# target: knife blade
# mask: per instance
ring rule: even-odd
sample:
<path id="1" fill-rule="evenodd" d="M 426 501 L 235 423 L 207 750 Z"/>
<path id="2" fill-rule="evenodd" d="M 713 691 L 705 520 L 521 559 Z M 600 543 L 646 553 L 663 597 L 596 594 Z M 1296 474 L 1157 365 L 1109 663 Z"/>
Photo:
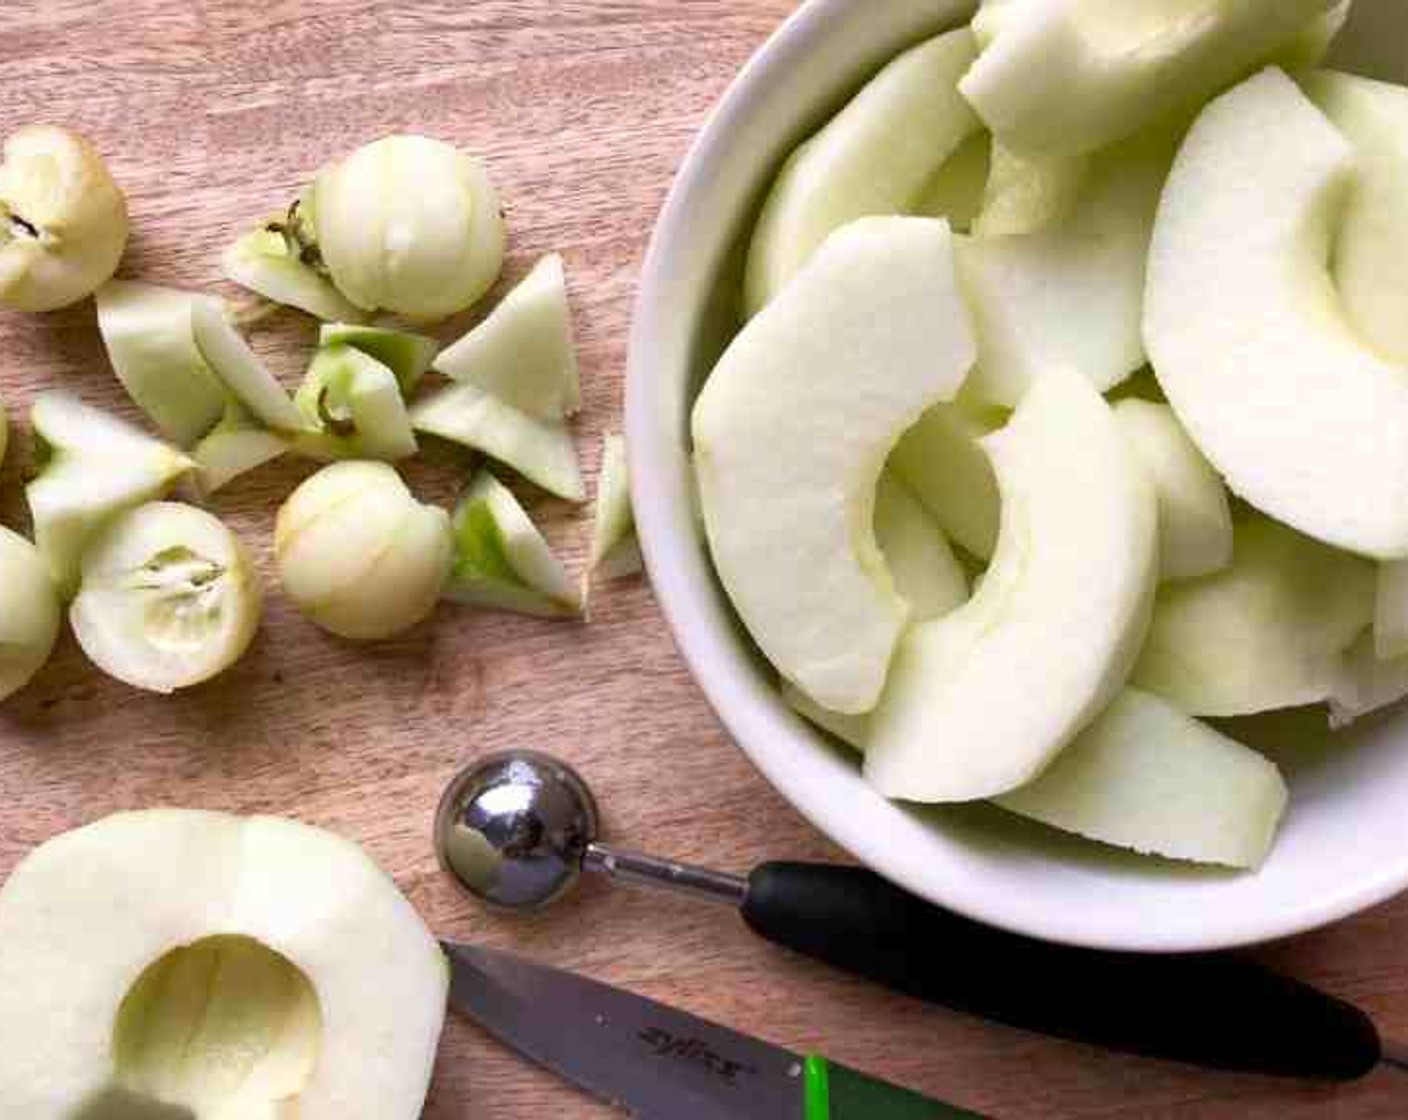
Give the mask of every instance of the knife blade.
<path id="1" fill-rule="evenodd" d="M 975 1114 L 914 1094 L 814 1056 L 807 1057 L 646 998 L 576 974 L 537 964 L 501 951 L 447 941 L 442 943 L 452 966 L 451 1005 L 523 1055 L 561 1075 L 598 1098 L 644 1120 L 982 1120 Z"/>

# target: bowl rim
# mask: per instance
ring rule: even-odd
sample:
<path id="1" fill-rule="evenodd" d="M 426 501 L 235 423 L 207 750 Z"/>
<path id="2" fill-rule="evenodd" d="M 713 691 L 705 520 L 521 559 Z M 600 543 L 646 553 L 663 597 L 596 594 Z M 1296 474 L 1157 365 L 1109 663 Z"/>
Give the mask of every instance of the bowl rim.
<path id="1" fill-rule="evenodd" d="M 1065 915 L 992 890 L 963 869 L 951 880 L 936 876 L 933 850 L 920 857 L 917 843 L 905 851 L 904 834 L 944 832 L 893 805 L 896 826 L 881 837 L 842 801 L 855 793 L 839 789 L 834 770 L 845 764 L 828 752 L 800 750 L 805 740 L 815 745 L 817 733 L 785 707 L 773 689 L 763 686 L 736 633 L 720 622 L 715 601 L 722 593 L 708 565 L 701 581 L 697 546 L 674 526 L 676 505 L 693 499 L 670 481 L 669 438 L 660 434 L 662 380 L 655 376 L 654 357 L 676 326 L 664 317 L 675 274 L 673 263 L 690 237 L 690 214 L 709 193 L 734 135 L 772 83 L 803 58 L 850 0 L 805 0 L 752 55 L 715 104 L 678 169 L 652 232 L 638 282 L 628 349 L 625 424 L 635 517 L 642 555 L 658 604 L 684 662 L 726 731 L 774 789 L 815 828 L 864 864 L 919 897 L 980 922 L 1047 941 L 1091 948 L 1149 953 L 1199 952 L 1250 946 L 1314 930 L 1386 901 L 1408 888 L 1408 847 L 1395 857 L 1388 852 L 1373 870 L 1347 877 L 1333 890 L 1261 911 L 1238 906 L 1206 915 L 1206 926 L 1173 930 L 1127 928 L 1113 932 L 1082 919 L 1077 906 Z"/>

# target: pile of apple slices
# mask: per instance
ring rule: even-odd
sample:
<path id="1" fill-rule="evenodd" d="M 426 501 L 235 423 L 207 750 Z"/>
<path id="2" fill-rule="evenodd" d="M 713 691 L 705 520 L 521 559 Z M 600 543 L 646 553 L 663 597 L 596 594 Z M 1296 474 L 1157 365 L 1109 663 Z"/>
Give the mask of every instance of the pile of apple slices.
<path id="1" fill-rule="evenodd" d="M 1351 6 L 1326 0 L 1252 0 L 1189 14 L 1185 3 L 1091 4 L 1070 0 L 987 0 L 972 24 L 917 45 L 890 63 L 782 167 L 751 238 L 745 287 L 747 320 L 698 395 L 691 425 L 705 527 L 717 573 L 751 637 L 779 673 L 785 700 L 803 716 L 863 752 L 865 777 L 888 798 L 927 803 L 981 800 L 1091 839 L 1171 858 L 1255 869 L 1267 858 L 1289 796 L 1273 762 L 1199 720 L 1326 703 L 1337 727 L 1408 694 L 1408 89 L 1316 68 Z"/>
<path id="2" fill-rule="evenodd" d="M 35 544 L 5 530 L 0 545 L 14 575 L 0 586 L 0 699 L 24 685 L 50 655 L 64 603 L 79 643 L 96 666 L 137 687 L 168 693 L 209 679 L 238 661 L 257 632 L 264 597 L 244 547 L 215 517 L 192 505 L 162 500 L 184 485 L 186 497 L 203 502 L 240 476 L 287 454 L 331 464 L 297 489 L 276 518 L 275 553 L 283 589 L 312 621 L 343 638 L 389 638 L 422 621 L 441 599 L 548 617 L 582 616 L 592 571 L 612 579 L 639 570 L 621 443 L 614 435 L 604 445 L 591 564 L 579 583 L 571 579 L 514 494 L 485 468 L 475 473 L 454 516 L 416 500 L 391 466 L 419 453 L 419 434 L 431 434 L 489 456 L 548 493 L 578 503 L 585 495 L 569 420 L 579 408 L 580 390 L 565 267 L 557 254 L 546 256 L 471 330 L 449 346 L 401 324 L 430 322 L 475 303 L 500 275 L 505 235 L 497 194 L 480 162 L 440 142 L 416 136 L 387 136 L 322 171 L 287 212 L 240 237 L 222 258 L 227 275 L 262 298 L 324 318 L 302 385 L 290 395 L 251 348 L 230 308 L 216 296 L 112 277 L 127 236 L 126 203 L 90 143 L 61 129 L 35 128 L 14 134 L 0 164 L 0 303 L 45 310 L 94 294 L 100 331 L 118 381 L 163 437 L 157 439 L 62 392 L 41 393 L 31 412 L 41 460 L 28 492 Z M 412 400 L 432 369 L 449 384 Z"/>

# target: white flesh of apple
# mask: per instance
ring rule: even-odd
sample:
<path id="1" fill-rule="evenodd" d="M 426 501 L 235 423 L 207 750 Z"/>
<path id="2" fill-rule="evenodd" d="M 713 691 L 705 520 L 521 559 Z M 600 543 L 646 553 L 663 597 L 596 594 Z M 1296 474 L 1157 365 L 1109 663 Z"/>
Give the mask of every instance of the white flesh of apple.
<path id="1" fill-rule="evenodd" d="M 829 708 L 852 713 L 869 710 L 879 697 L 896 642 L 908 619 L 909 606 L 896 592 L 872 531 L 875 490 L 884 462 L 897 439 L 931 404 L 954 398 L 972 365 L 974 350 L 966 312 L 954 281 L 950 231 L 940 219 L 863 218 L 832 235 L 802 271 L 739 333 L 717 364 L 696 402 L 692 423 L 696 467 L 707 534 L 716 568 L 745 626 L 779 672 Z"/>
<path id="2" fill-rule="evenodd" d="M 1159 594 L 1147 642 L 1130 682 L 1171 701 L 1191 715 L 1230 717 L 1321 702 L 1332 693 L 1343 654 L 1373 622 L 1375 567 L 1361 558 L 1335 550 L 1264 517 L 1252 516 L 1235 527 L 1234 560 L 1228 569 L 1205 578 L 1164 585 Z"/>
<path id="3" fill-rule="evenodd" d="M 439 350 L 438 341 L 426 336 L 387 328 L 344 322 L 331 322 L 321 325 L 318 344 L 324 348 L 340 344 L 352 346 L 383 364 L 395 374 L 404 396 L 409 397 L 433 362 Z"/>
<path id="4" fill-rule="evenodd" d="M 1331 0 L 1167 0 L 1161 3 L 1095 0 L 1028 0 L 1005 8 L 998 33 L 960 82 L 960 89 L 998 140 L 1022 154 L 1076 154 L 1098 150 L 1209 96 L 1290 41 L 1331 6 Z"/>
<path id="5" fill-rule="evenodd" d="M 195 482 L 199 496 L 208 497 L 239 477 L 283 456 L 290 448 L 289 439 L 264 428 L 239 405 L 231 402 L 222 421 L 190 451 L 190 455 L 196 466 Z"/>
<path id="6" fill-rule="evenodd" d="M 1115 414 L 1138 457 L 1149 472 L 1159 502 L 1160 574 L 1163 580 L 1186 579 L 1210 574 L 1231 565 L 1233 554 L 1233 524 L 1225 485 L 1184 431 L 1169 406 L 1128 398 L 1114 405 Z"/>
<path id="7" fill-rule="evenodd" d="M 166 694 L 204 681 L 231 667 L 244 654 L 257 631 L 262 612 L 262 588 L 243 544 L 218 520 L 205 511 L 179 503 L 152 502 L 122 514 L 96 536 L 83 555 L 81 588 L 69 611 L 70 624 L 84 653 L 105 673 L 136 687 Z"/>
<path id="8" fill-rule="evenodd" d="M 764 205 L 750 243 L 744 289 L 745 311 L 751 316 L 773 298 L 834 230 L 864 216 L 912 212 L 932 179 L 966 139 L 979 131 L 979 121 L 957 90 L 957 82 L 976 54 L 970 31 L 959 28 L 922 43 L 895 58 L 813 137 L 796 150 L 783 166 Z"/>
<path id="9" fill-rule="evenodd" d="M 1048 769 L 1027 785 L 995 799 L 996 804 L 1009 811 L 1099 842 L 1174 859 L 1252 869 L 1261 865 L 1268 854 L 1289 795 L 1278 769 L 1261 755 L 1224 736 L 1149 693 L 1125 688 L 1060 754 Z M 785 683 L 784 701 L 807 720 L 863 753 L 867 748 L 871 717 L 839 715 L 825 710 Z"/>
<path id="10" fill-rule="evenodd" d="M 982 206 L 975 220 L 972 232 L 982 238 L 1027 234 L 1052 227 L 1071 217 L 1077 211 L 1090 168 L 1090 158 L 1086 156 L 1066 156 L 1022 157 L 998 142 L 992 142 L 989 175 L 985 185 Z"/>
<path id="11" fill-rule="evenodd" d="M 607 578 L 619 578 L 640 570 L 641 558 L 636 538 L 630 492 L 629 470 L 625 440 L 620 434 L 609 434 L 604 438 L 597 486 L 592 544 L 589 556 L 589 571 L 599 571 Z"/>
<path id="12" fill-rule="evenodd" d="M 902 437 L 890 455 L 888 466 L 921 502 L 944 533 L 977 559 L 990 560 L 997 542 L 1000 513 L 1000 497 L 992 464 L 979 441 L 1006 423 L 1006 414 L 994 409 L 973 408 L 960 398 L 958 402 L 933 405 Z"/>
<path id="13" fill-rule="evenodd" d="M 552 253 L 540 260 L 525 278 L 504 297 L 483 322 L 437 355 L 432 367 L 456 381 L 473 386 L 534 417 L 550 421 L 574 414 L 581 407 L 578 369 L 564 267 L 561 256 Z"/>
<path id="14" fill-rule="evenodd" d="M 269 229 L 267 224 L 242 236 L 227 248 L 221 259 L 222 270 L 230 280 L 276 303 L 296 308 L 323 320 L 339 322 L 359 322 L 366 313 L 342 296 L 328 279 L 297 258 L 290 248 L 283 234 Z M 270 221 L 282 223 L 286 218 L 279 216 Z"/>
<path id="15" fill-rule="evenodd" d="M 967 600 L 969 593 L 967 577 L 937 523 L 904 484 L 887 471 L 881 475 L 875 499 L 874 530 L 877 543 L 891 574 L 896 590 L 910 605 L 912 620 L 921 622 L 947 614 Z"/>
<path id="16" fill-rule="evenodd" d="M 113 816 L 50 841 L 27 856 L 0 890 L 0 989 L 6 993 L 0 1004 L 0 1115 L 28 1120 L 69 1120 L 81 1116 L 182 1116 L 316 1120 L 413 1120 L 421 1114 L 445 1012 L 449 973 L 441 950 L 410 903 L 356 845 L 319 829 L 286 820 L 166 809 Z"/>
<path id="17" fill-rule="evenodd" d="M 0 527 L 0 572 L 4 573 L 0 587 L 0 701 L 5 699 L 28 683 L 49 658 L 58 635 L 61 619 L 60 604 L 47 564 L 34 546 L 27 540 L 6 528 Z"/>
<path id="18" fill-rule="evenodd" d="M 469 487 L 454 514 L 455 560 L 446 590 L 447 598 L 467 605 L 545 617 L 573 616 L 581 613 L 582 599 L 580 591 L 512 493 L 487 471 L 480 471 Z"/>
<path id="19" fill-rule="evenodd" d="M 209 297 L 197 297 L 192 304 L 192 321 L 196 342 L 209 365 L 236 399 L 265 425 L 276 431 L 294 432 L 302 428 L 302 419 L 287 392 L 248 345 L 230 321 L 222 301 Z"/>
<path id="20" fill-rule="evenodd" d="M 1151 250 L 1145 312 L 1145 338 L 1162 387 L 1189 434 L 1236 494 L 1268 514 L 1332 545 L 1384 559 L 1408 556 L 1408 380 L 1403 369 L 1376 355 L 1352 329 L 1328 271 L 1334 224 L 1353 185 L 1354 152 L 1346 140 L 1283 72 L 1268 69 L 1209 105 L 1190 132 L 1164 191 Z"/>
<path id="21" fill-rule="evenodd" d="M 980 354 L 970 390 L 979 399 L 1009 407 L 1016 406 L 1032 380 L 1054 365 L 1078 369 L 1103 391 L 1121 382 L 1146 362 L 1141 327 L 1147 253 L 1160 191 L 1175 150 L 1175 134 L 1162 132 L 1141 135 L 1094 158 L 1079 201 L 1070 218 L 1034 232 L 1010 236 L 959 238 L 956 245 L 958 276 L 973 313 Z"/>
<path id="22" fill-rule="evenodd" d="M 1001 530 L 993 562 L 972 600 L 950 615 L 913 627 L 900 644 L 884 695 L 874 713 L 865 776 L 886 796 L 917 802 L 967 801 L 997 796 L 1033 780 L 1123 685 L 1146 632 L 1157 571 L 1157 508 L 1153 488 L 1107 405 L 1080 374 L 1056 368 L 1037 381 L 1007 427 L 985 439 L 1002 493 Z"/>
<path id="23" fill-rule="evenodd" d="M 219 423 L 228 395 L 196 341 L 193 317 L 194 305 L 201 297 L 187 292 L 134 281 L 111 280 L 95 294 L 98 324 L 114 371 L 130 397 L 166 437 L 184 448 L 193 444 Z"/>
<path id="24" fill-rule="evenodd" d="M 51 457 L 41 473 L 26 489 L 38 548 L 45 558 L 61 594 L 68 598 L 76 589 L 82 553 L 92 534 L 118 513 L 165 494 L 184 475 L 193 470 L 194 463 L 173 448 L 63 392 L 46 392 L 35 399 L 31 421 L 36 435 L 48 445 Z"/>
<path id="25" fill-rule="evenodd" d="M 1363 717 L 1392 705 L 1408 696 L 1408 656 L 1385 659 L 1379 656 L 1374 635 L 1366 634 L 1351 648 L 1343 660 L 1338 677 L 1329 697 L 1330 725 L 1336 729 L 1346 727 Z"/>
<path id="26" fill-rule="evenodd" d="M 968 231 L 982 209 L 985 190 L 990 174 L 991 145 L 989 136 L 983 131 L 969 137 L 936 172 L 911 208 L 913 215 L 946 219 L 955 231 Z"/>
<path id="27" fill-rule="evenodd" d="M 413 404 L 409 414 L 415 429 L 483 452 L 512 468 L 542 488 L 569 501 L 582 501 L 585 494 L 571 431 L 562 420 L 545 420 L 516 408 L 473 385 L 452 384 Z"/>

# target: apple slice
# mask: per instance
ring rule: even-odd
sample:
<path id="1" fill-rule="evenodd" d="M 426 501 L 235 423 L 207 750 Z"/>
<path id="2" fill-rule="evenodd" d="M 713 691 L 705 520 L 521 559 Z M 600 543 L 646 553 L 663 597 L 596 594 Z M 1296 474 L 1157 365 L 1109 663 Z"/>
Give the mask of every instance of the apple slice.
<path id="1" fill-rule="evenodd" d="M 305 251 L 290 231 L 289 218 L 280 215 L 271 218 L 259 227 L 243 235 L 227 248 L 221 258 L 222 270 L 228 279 L 278 304 L 296 308 L 323 320 L 338 322 L 360 322 L 366 313 L 346 299 L 324 275 L 302 259 Z"/>
<path id="2" fill-rule="evenodd" d="M 214 371 L 235 398 L 265 425 L 277 431 L 293 432 L 302 428 L 302 418 L 287 392 L 248 345 L 229 319 L 223 302 L 209 297 L 198 297 L 192 305 L 192 323 L 197 344 Z"/>
<path id="3" fill-rule="evenodd" d="M 81 587 L 68 612 L 74 634 L 88 658 L 107 674 L 143 690 L 168 693 L 206 681 L 230 667 L 245 654 L 260 624 L 263 599 L 258 577 L 241 542 L 217 518 L 193 506 L 154 501 L 120 515 L 98 534 L 83 554 Z"/>
<path id="4" fill-rule="evenodd" d="M 393 462 L 414 456 L 419 448 L 397 376 L 390 369 L 362 350 L 343 343 L 319 348 L 294 399 L 304 430 L 294 441 L 293 447 L 302 454 L 321 460 L 370 459 Z"/>
<path id="5" fill-rule="evenodd" d="M 403 395 L 409 397 L 433 362 L 440 348 L 436 339 L 404 331 L 347 322 L 332 322 L 321 325 L 318 345 L 325 347 L 341 344 L 352 346 L 380 362 L 395 374 Z"/>
<path id="6" fill-rule="evenodd" d="M 28 540 L 0 526 L 0 570 L 5 573 L 0 585 L 0 701 L 5 699 L 26 685 L 48 660 L 58 636 L 61 620 L 60 603 L 47 565 L 37 549 Z"/>
<path id="7" fill-rule="evenodd" d="M 1329 721 L 1332 729 L 1341 729 L 1368 715 L 1388 707 L 1408 696 L 1408 657 L 1381 658 L 1376 651 L 1376 635 L 1366 634 L 1352 646 L 1340 665 L 1340 670 L 1329 696 Z"/>
<path id="8" fill-rule="evenodd" d="M 998 409 L 974 407 L 961 398 L 956 402 L 933 405 L 902 437 L 890 455 L 888 467 L 922 503 L 943 532 L 973 556 L 985 561 L 991 558 L 997 542 L 1000 513 L 1000 496 L 992 464 L 980 441 L 1006 423 L 1006 413 Z"/>
<path id="9" fill-rule="evenodd" d="M 1348 20 L 1354 0 L 1335 0 L 1333 6 L 1315 18 L 1281 49 L 1271 61 L 1289 71 L 1305 71 L 1319 66 Z"/>
<path id="10" fill-rule="evenodd" d="M 574 414 L 581 407 L 578 371 L 563 261 L 559 255 L 553 253 L 541 259 L 524 279 L 504 297 L 483 322 L 435 357 L 434 369 L 463 384 L 470 385 L 533 417 L 550 421 Z"/>
<path id="11" fill-rule="evenodd" d="M 606 579 L 622 578 L 642 570 L 642 560 L 636 535 L 630 494 L 629 472 L 625 440 L 620 434 L 609 434 L 604 437 L 597 487 L 593 534 L 588 568 L 588 572 L 599 572 Z"/>
<path id="12" fill-rule="evenodd" d="M 874 531 L 878 547 L 888 567 L 898 594 L 910 604 L 912 620 L 921 622 L 948 614 L 969 598 L 968 579 L 939 526 L 905 485 L 888 471 L 881 475 L 875 498 Z"/>
<path id="13" fill-rule="evenodd" d="M 984 440 L 1002 492 L 1001 532 L 992 564 L 972 600 L 950 615 L 913 627 L 900 644 L 888 685 L 874 715 L 865 776 L 886 796 L 917 802 L 967 801 L 997 796 L 1032 781 L 1122 686 L 1144 638 L 1157 572 L 1157 507 L 1153 488 L 1108 406 L 1081 374 L 1057 368 L 1036 381 L 1007 427 Z"/>
<path id="14" fill-rule="evenodd" d="M 972 309 L 980 353 L 970 390 L 978 399 L 1010 407 L 1017 404 L 1033 379 L 1057 364 L 1081 371 L 1102 391 L 1119 383 L 1146 363 L 1141 328 L 1147 252 L 1161 189 L 1176 148 L 1176 135 L 1170 131 L 1143 134 L 1093 158 L 1080 199 L 1069 219 L 1034 232 L 1010 236 L 960 238 L 955 248 L 959 279 Z"/>
<path id="15" fill-rule="evenodd" d="M 63 597 L 68 598 L 76 590 L 82 553 L 92 534 L 120 512 L 164 495 L 182 476 L 194 469 L 194 463 L 175 449 L 63 392 L 44 392 L 35 399 L 30 422 L 48 458 L 40 474 L 26 489 L 37 544 Z"/>
<path id="16" fill-rule="evenodd" d="M 926 407 L 957 395 L 975 355 L 967 315 L 954 280 L 950 231 L 940 219 L 864 218 L 834 233 L 794 280 L 737 335 L 715 367 L 696 402 L 692 422 L 696 468 L 707 535 L 719 575 L 746 627 L 779 672 L 827 707 L 850 713 L 867 711 L 878 699 L 894 648 L 909 615 L 874 541 L 874 490 L 890 448 Z"/>
<path id="17" fill-rule="evenodd" d="M 765 202 L 750 244 L 744 284 L 745 312 L 755 315 L 795 274 L 833 231 L 860 217 L 914 212 L 929 184 L 964 142 L 979 131 L 979 121 L 957 90 L 957 82 L 977 53 L 971 32 L 959 28 L 924 42 L 895 58 L 814 136 L 801 145 L 784 164 Z"/>
<path id="18" fill-rule="evenodd" d="M 1233 4 L 1182 0 L 1160 3 L 1093 3 L 1088 0 L 1029 0 L 1003 7 L 997 32 L 959 84 L 962 92 L 994 135 L 1015 151 L 1028 155 L 1089 153 L 1129 136 L 1144 126 L 1204 100 L 1291 41 L 1333 5 L 1331 0 L 1242 0 Z"/>
<path id="19" fill-rule="evenodd" d="M 202 498 L 210 496 L 237 478 L 281 457 L 291 448 L 289 439 L 264 428 L 243 407 L 231 401 L 220 423 L 191 450 L 190 455 L 196 466 L 195 482 L 197 493 Z"/>
<path id="20" fill-rule="evenodd" d="M 1178 580 L 1206 575 L 1227 568 L 1233 560 L 1233 527 L 1227 491 L 1221 480 L 1183 430 L 1172 410 L 1167 406 L 1131 398 L 1114 404 L 1115 415 L 1154 484 L 1159 506 L 1160 570 L 1162 580 Z"/>
<path id="21" fill-rule="evenodd" d="M 1374 606 L 1374 566 L 1365 560 L 1328 547 L 1267 518 L 1253 515 L 1235 526 L 1234 561 L 1229 569 L 1201 579 L 1168 584 L 1160 590 L 1147 642 L 1130 682 L 1169 700 L 1191 715 L 1229 717 L 1322 702 L 1331 694 L 1344 652 L 1372 623 Z"/>
<path id="22" fill-rule="evenodd" d="M 194 326 L 194 306 L 201 297 L 183 291 L 134 281 L 110 280 L 95 295 L 99 328 L 116 376 L 134 402 L 142 409 L 166 438 L 185 448 L 195 443 L 220 421 L 228 395 L 197 343 Z"/>
<path id="23" fill-rule="evenodd" d="M 1013 813 L 1105 844 L 1179 860 L 1255 870 L 1266 860 L 1288 801 L 1288 790 L 1277 768 L 1261 755 L 1206 726 L 1153 695 L 1126 688 L 1064 749 L 1051 766 L 1033 781 L 996 799 L 994 803 Z M 783 699 L 804 718 L 863 753 L 867 747 L 870 717 L 837 715 L 822 708 L 786 684 Z"/>
<path id="24" fill-rule="evenodd" d="M 512 493 L 487 471 L 478 472 L 456 509 L 453 520 L 455 560 L 445 594 L 449 599 L 472 606 L 551 618 L 578 615 L 582 612 L 582 594 Z"/>
<path id="25" fill-rule="evenodd" d="M 982 209 L 986 185 L 990 176 L 991 143 L 988 134 L 979 131 L 964 141 L 934 175 L 921 192 L 910 211 L 916 216 L 944 218 L 955 231 L 968 231 Z"/>
<path id="26" fill-rule="evenodd" d="M 455 385 L 447 387 L 415 403 L 409 412 L 415 430 L 455 442 L 490 455 L 549 492 L 570 501 L 580 502 L 586 497 L 571 432 L 562 420 L 544 420 L 518 409 L 472 385 Z"/>
<path id="27" fill-rule="evenodd" d="M 1090 169 L 1090 158 L 1084 155 L 1023 157 L 994 140 L 991 150 L 989 175 L 985 185 L 981 210 L 975 219 L 972 232 L 983 238 L 1033 233 L 1060 224 L 1076 213 Z"/>
<path id="28" fill-rule="evenodd" d="M 1348 142 L 1282 72 L 1268 69 L 1211 104 L 1191 130 L 1164 191 L 1151 250 L 1145 313 L 1145 336 L 1161 386 L 1190 435 L 1235 493 L 1268 514 L 1332 545 L 1386 560 L 1408 555 L 1408 379 L 1403 368 L 1379 357 L 1352 330 L 1328 272 L 1334 223 L 1353 185 L 1354 153 Z"/>
<path id="29" fill-rule="evenodd" d="M 449 975 L 439 946 L 409 902 L 356 845 L 322 830 L 288 820 L 163 809 L 113 816 L 51 840 L 23 860 L 0 891 L 0 991 L 0 1037 L 9 1040 L 0 1057 L 0 1115 L 28 1120 L 71 1120 L 76 1117 L 344 1118 L 348 1120 L 413 1120 L 421 1115 L 444 1017 Z"/>

